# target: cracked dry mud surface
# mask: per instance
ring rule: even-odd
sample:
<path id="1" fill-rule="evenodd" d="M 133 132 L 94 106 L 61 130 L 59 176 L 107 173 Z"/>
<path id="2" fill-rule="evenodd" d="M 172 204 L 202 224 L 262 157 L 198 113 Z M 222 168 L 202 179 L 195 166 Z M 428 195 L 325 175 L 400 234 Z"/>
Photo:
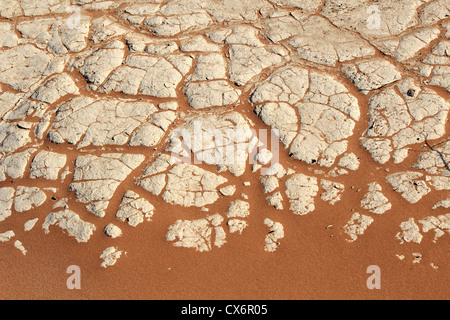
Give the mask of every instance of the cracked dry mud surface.
<path id="1" fill-rule="evenodd" d="M 207 298 L 249 299 L 346 298 L 449 298 L 450 224 L 450 2 L 446 0 L 244 0 L 5 0 L 0 3 L 0 267 L 1 298 Z M 76 292 L 65 289 L 67 266 L 78 265 L 83 272 L 83 290 Z M 381 295 L 365 288 L 367 268 L 371 265 L 379 265 L 383 275 Z"/>

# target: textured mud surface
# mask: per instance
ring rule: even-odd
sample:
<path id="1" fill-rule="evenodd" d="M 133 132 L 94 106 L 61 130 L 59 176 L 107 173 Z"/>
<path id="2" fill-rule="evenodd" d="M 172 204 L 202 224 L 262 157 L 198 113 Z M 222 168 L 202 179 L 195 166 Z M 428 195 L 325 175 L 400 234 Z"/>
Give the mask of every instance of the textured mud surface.
<path id="1" fill-rule="evenodd" d="M 402 0 L 380 1 L 358 0 L 137 0 L 3 0 L 0 4 L 0 298 L 30 298 L 270 299 L 327 298 L 448 298 L 450 247 L 450 2 L 446 0 Z M 369 290 L 366 286 L 367 266 L 378 265 L 382 271 L 382 290 Z M 78 265 L 82 273 L 82 290 L 66 289 L 67 266 Z"/>

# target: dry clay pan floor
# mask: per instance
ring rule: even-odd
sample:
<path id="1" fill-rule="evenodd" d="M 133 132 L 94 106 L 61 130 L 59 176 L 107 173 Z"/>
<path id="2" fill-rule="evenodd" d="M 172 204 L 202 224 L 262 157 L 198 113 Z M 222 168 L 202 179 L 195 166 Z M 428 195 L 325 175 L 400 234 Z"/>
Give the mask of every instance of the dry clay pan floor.
<path id="1" fill-rule="evenodd" d="M 450 2 L 446 0 L 173 0 L 1 0 L 0 13 L 0 299 L 447 299 L 450 295 L 450 124 Z"/>

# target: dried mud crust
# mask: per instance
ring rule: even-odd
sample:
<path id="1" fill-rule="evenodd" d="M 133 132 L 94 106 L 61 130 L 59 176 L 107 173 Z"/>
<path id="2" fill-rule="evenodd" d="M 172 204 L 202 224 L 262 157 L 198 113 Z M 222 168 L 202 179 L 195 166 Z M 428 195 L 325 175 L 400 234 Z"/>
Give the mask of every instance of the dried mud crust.
<path id="1" fill-rule="evenodd" d="M 407 0 L 375 2 L 379 17 L 368 16 L 369 0 L 256 0 L 230 3 L 205 0 L 138 1 L 64 0 L 9 0 L 0 2 L 0 245 L 27 254 L 27 239 L 18 230 L 46 234 L 57 226 L 78 242 L 88 242 L 94 233 L 101 233 L 112 245 L 98 250 L 104 268 L 114 265 L 124 252 L 116 248 L 124 234 L 151 222 L 154 215 L 165 215 L 171 206 L 182 206 L 187 214 L 181 218 L 167 217 L 165 237 L 172 245 L 204 251 L 217 250 L 252 228 L 269 229 L 265 237 L 257 240 L 264 255 L 290 249 L 282 244 L 293 228 L 286 228 L 282 215 L 293 214 L 298 216 L 319 215 L 324 202 L 345 217 L 337 235 L 343 241 L 371 241 L 365 234 L 378 223 L 395 223 L 398 233 L 391 234 L 393 244 L 403 251 L 409 242 L 434 241 L 438 247 L 450 231 L 450 143 L 448 114 L 450 109 L 450 3 L 445 0 Z M 411 208 L 426 201 L 432 214 L 422 212 L 403 220 L 394 214 L 401 207 Z M 365 190 L 359 199 L 349 199 L 353 189 Z M 255 204 L 263 201 L 268 210 L 254 213 Z M 370 168 L 379 170 L 376 177 L 362 178 Z M 5 227 L 12 215 L 19 225 Z M 269 143 L 259 129 L 275 137 Z M 432 230 L 434 239 L 422 235 Z M 261 189 L 258 200 L 253 188 Z M 351 211 L 342 205 L 351 201 Z M 130 256 L 134 248 L 124 248 Z"/>

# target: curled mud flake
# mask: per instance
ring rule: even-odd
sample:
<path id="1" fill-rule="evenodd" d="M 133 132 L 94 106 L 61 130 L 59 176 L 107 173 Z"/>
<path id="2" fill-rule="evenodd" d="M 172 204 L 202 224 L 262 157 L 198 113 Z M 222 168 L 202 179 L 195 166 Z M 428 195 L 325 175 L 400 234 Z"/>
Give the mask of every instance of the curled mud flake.
<path id="1" fill-rule="evenodd" d="M 31 148 L 21 152 L 17 152 L 7 156 L 0 160 L 0 181 L 6 180 L 6 175 L 14 179 L 18 179 L 22 178 L 25 174 L 29 160 L 36 149 Z"/>
<path id="2" fill-rule="evenodd" d="M 273 221 L 268 218 L 267 217 L 264 221 L 265 226 L 270 227 L 269 232 L 266 236 L 265 241 L 265 245 L 264 250 L 268 252 L 275 252 L 280 244 L 278 239 L 284 238 L 284 228 L 282 224 L 278 222 Z"/>
<path id="3" fill-rule="evenodd" d="M 273 206 L 275 209 L 279 210 L 283 210 L 283 197 L 281 193 L 281 192 L 278 191 L 267 197 L 266 198 L 267 201 L 269 205 Z"/>
<path id="4" fill-rule="evenodd" d="M 94 19 L 92 22 L 92 34 L 89 39 L 90 40 L 97 44 L 102 43 L 106 43 L 114 37 L 121 36 L 128 32 L 126 28 L 117 23 L 112 19 L 106 16 L 102 16 L 102 17 Z"/>
<path id="5" fill-rule="evenodd" d="M 227 179 L 221 176 L 205 170 L 193 165 L 187 164 L 181 164 L 173 167 L 167 175 L 167 183 L 162 197 L 166 202 L 180 205 L 188 207 L 194 206 L 199 207 L 214 203 L 219 197 L 217 189 L 220 185 L 227 182 Z"/>
<path id="6" fill-rule="evenodd" d="M 58 107 L 52 126 L 48 132 L 47 137 L 51 142 L 77 144 L 77 148 L 87 147 L 91 145 L 97 146 L 114 145 L 124 145 L 128 143 L 131 146 L 154 146 L 161 140 L 169 126 L 175 119 L 175 115 L 170 111 L 164 111 L 158 114 L 158 110 L 152 103 L 138 102 L 122 102 L 118 100 L 108 100 L 104 99 L 95 101 L 93 99 L 85 97 L 80 97 L 72 99 Z"/>
<path id="7" fill-rule="evenodd" d="M 33 159 L 30 166 L 30 178 L 40 178 L 40 177 L 51 180 L 57 180 L 60 170 L 66 165 L 67 157 L 65 154 L 61 154 L 53 152 L 43 150 L 36 154 L 36 155 Z"/>
<path id="8" fill-rule="evenodd" d="M 263 192 L 266 193 L 270 193 L 279 187 L 279 183 L 277 177 L 273 175 L 268 175 L 270 176 L 262 176 L 261 175 L 260 180 L 263 185 Z"/>
<path id="9" fill-rule="evenodd" d="M 95 201 L 106 201 L 110 200 L 119 184 L 138 166 L 143 162 L 145 157 L 139 154 L 106 153 L 99 156 L 88 155 L 78 156 L 75 160 L 75 169 L 73 177 L 74 182 L 69 185 L 69 189 L 75 192 L 78 201 L 84 203 L 89 203 Z"/>
<path id="10" fill-rule="evenodd" d="M 59 74 L 52 78 L 42 85 L 32 94 L 31 98 L 44 102 L 52 104 L 61 98 L 70 95 L 79 95 L 79 90 L 75 83 L 72 79 L 68 74 L 64 73 L 65 74 Z"/>
<path id="11" fill-rule="evenodd" d="M 221 54 L 217 53 L 212 53 L 208 54 L 203 54 L 198 57 L 196 63 L 195 69 L 189 80 L 192 81 L 201 81 L 221 79 L 226 79 L 226 62 L 224 58 Z"/>
<path id="12" fill-rule="evenodd" d="M 450 213 L 448 214 L 436 216 L 429 216 L 421 220 L 417 221 L 422 224 L 422 231 L 425 232 L 432 230 L 435 232 L 435 236 L 433 242 L 436 242 L 438 238 L 442 237 L 445 233 L 449 233 L 450 235 Z"/>
<path id="13" fill-rule="evenodd" d="M 374 160 L 379 163 L 383 164 L 390 160 L 392 149 L 393 151 L 390 140 L 386 139 L 361 139 L 361 146 L 365 148 L 371 155 Z"/>
<path id="14" fill-rule="evenodd" d="M 8 187 L 4 187 L 0 188 L 0 222 L 3 221 L 10 216 L 11 216 L 12 212 L 11 208 L 13 204 L 15 191 L 14 188 Z"/>
<path id="15" fill-rule="evenodd" d="M 35 225 L 39 219 L 40 218 L 33 218 L 35 219 L 31 219 L 25 222 L 24 227 L 24 231 L 29 231 L 34 228 Z"/>
<path id="16" fill-rule="evenodd" d="M 277 16 L 271 17 L 265 21 L 265 26 L 264 31 L 266 35 L 272 42 L 277 43 L 283 41 L 301 33 L 302 29 L 303 29 L 301 23 L 291 16 L 287 15 Z"/>
<path id="17" fill-rule="evenodd" d="M 24 255 L 26 255 L 27 251 L 23 245 L 21 241 L 17 240 L 14 243 L 15 248 L 16 248 Z"/>
<path id="18" fill-rule="evenodd" d="M 347 139 L 352 135 L 356 120 L 361 116 L 356 98 L 336 79 L 328 75 L 293 66 L 277 69 L 267 80 L 261 83 L 251 94 L 251 101 L 256 104 L 255 112 L 264 122 L 280 132 L 279 139 L 286 147 L 290 146 L 290 155 L 294 158 L 310 164 L 316 163 L 321 166 L 330 167 L 339 155 L 343 154 L 347 149 Z"/>
<path id="19" fill-rule="evenodd" d="M 444 88 L 448 91 L 450 92 L 450 79 L 449 81 L 450 73 L 450 67 L 447 65 L 443 66 L 436 66 L 433 70 L 432 74 L 431 75 L 430 84 L 433 85 L 439 86 Z"/>
<path id="20" fill-rule="evenodd" d="M 124 94 L 135 95 L 142 94 L 162 98 L 169 97 L 176 98 L 176 88 L 182 79 L 182 76 L 175 66 L 165 59 L 161 58 L 159 59 L 152 57 L 137 55 L 127 56 L 126 63 L 114 71 L 114 72 L 108 79 L 100 90 L 101 91 L 107 93 L 111 91 L 123 92 Z"/>
<path id="21" fill-rule="evenodd" d="M 270 150 L 266 149 L 261 149 L 255 156 L 255 160 L 264 165 L 269 164 L 273 156 L 272 152 Z"/>
<path id="22" fill-rule="evenodd" d="M 404 260 L 405 256 L 403 255 L 396 254 L 396 257 L 400 260 Z"/>
<path id="23" fill-rule="evenodd" d="M 63 198 L 59 200 L 55 197 L 50 198 L 55 201 L 58 200 L 52 207 L 52 209 L 61 208 L 67 209 L 69 208 L 68 204 L 68 200 L 67 198 Z"/>
<path id="24" fill-rule="evenodd" d="M 393 54 L 396 60 L 403 61 L 409 59 L 413 57 L 421 50 L 426 47 L 434 40 L 439 36 L 440 32 L 439 28 L 435 27 L 431 27 L 429 28 L 423 28 L 405 35 L 401 37 L 398 46 Z"/>
<path id="25" fill-rule="evenodd" d="M 450 177 L 448 176 L 426 176 L 425 180 L 436 190 L 450 190 Z"/>
<path id="26" fill-rule="evenodd" d="M 450 108 L 450 104 L 435 91 L 427 88 L 421 88 L 411 79 L 406 79 L 398 82 L 394 87 L 387 87 L 380 92 L 372 96 L 369 100 L 369 125 L 361 144 L 371 153 L 374 160 L 381 163 L 385 163 L 390 159 L 392 151 L 394 151 L 393 157 L 395 163 L 400 163 L 407 157 L 408 151 L 405 147 L 433 139 L 437 139 L 445 135 L 445 129 L 446 121 Z M 414 90 L 414 95 L 411 97 L 412 90 Z"/>
<path id="27" fill-rule="evenodd" d="M 294 174 L 285 182 L 286 190 L 286 194 L 289 200 L 290 204 L 290 210 L 295 214 L 300 215 L 304 215 L 314 211 L 315 207 L 314 202 L 314 198 L 317 194 L 319 189 L 317 181 L 317 178 L 307 176 L 303 174 Z"/>
<path id="28" fill-rule="evenodd" d="M 287 147 L 289 146 L 297 134 L 298 128 L 298 117 L 295 111 L 295 109 L 286 103 L 271 103 L 273 102 L 260 105 L 255 108 L 255 112 L 264 123 L 270 126 L 274 129 L 279 130 L 280 134 L 280 141 Z"/>
<path id="29" fill-rule="evenodd" d="M 200 109 L 212 107 L 219 107 L 226 106 L 237 103 L 241 94 L 241 90 L 236 89 L 224 80 L 216 80 L 212 81 L 208 81 L 192 82 L 187 85 L 185 92 L 190 106 L 195 109 Z"/>
<path id="30" fill-rule="evenodd" d="M 429 193 L 431 190 L 428 186 L 425 180 L 418 180 L 424 175 L 419 172 L 408 171 L 404 172 L 400 172 L 389 175 L 386 177 L 386 181 L 391 184 L 394 190 L 400 193 L 404 199 L 411 203 L 415 203 L 419 201 L 422 197 Z"/>
<path id="31" fill-rule="evenodd" d="M 417 252 L 413 253 L 412 252 L 413 259 L 412 263 L 420 263 L 422 260 L 422 254 L 420 253 L 415 253 Z"/>
<path id="32" fill-rule="evenodd" d="M 142 198 L 136 193 L 130 190 L 128 190 L 124 195 L 118 210 L 116 214 L 116 218 L 122 221 L 127 221 L 128 224 L 134 227 L 141 223 L 145 220 L 150 221 L 154 213 L 154 206 L 149 202 L 146 199 Z"/>
<path id="33" fill-rule="evenodd" d="M 176 14 L 167 16 L 158 14 L 151 16 L 144 21 L 144 24 L 153 35 L 160 37 L 165 37 L 174 36 L 183 32 L 195 32 L 206 28 L 212 24 L 211 16 L 202 9 L 196 9 L 195 12 L 185 12 L 187 13 L 177 12 Z"/>
<path id="34" fill-rule="evenodd" d="M 367 210 L 372 213 L 378 214 L 382 214 L 391 209 L 392 206 L 388 199 L 383 195 L 381 186 L 377 182 L 373 182 L 369 184 L 369 188 L 368 192 L 364 196 L 364 197 L 361 201 L 361 207 Z"/>
<path id="35" fill-rule="evenodd" d="M 220 225 L 224 219 L 218 214 L 214 214 L 203 219 L 191 220 L 177 220 L 175 224 L 169 227 L 169 230 L 166 236 L 167 241 L 176 241 L 172 244 L 177 247 L 195 248 L 196 250 L 201 252 L 206 251 L 210 251 L 212 247 L 211 239 L 213 230 L 215 233 L 215 240 L 214 245 L 219 247 L 226 242 L 224 230 Z"/>
<path id="36" fill-rule="evenodd" d="M 15 233 L 11 230 L 1 233 L 0 234 L 0 242 L 8 242 L 11 238 L 15 236 Z"/>
<path id="37" fill-rule="evenodd" d="M 136 183 L 136 184 L 140 186 L 146 190 L 157 196 L 160 195 L 166 184 L 166 174 L 163 172 L 176 163 L 175 158 L 170 155 L 166 154 L 160 154 L 154 161 L 147 165 L 143 172 Z"/>
<path id="38" fill-rule="evenodd" d="M 14 207 L 15 211 L 20 212 L 28 211 L 34 208 L 41 206 L 47 199 L 46 194 L 42 190 L 37 187 L 30 187 L 18 186 L 15 194 L 14 201 Z"/>
<path id="39" fill-rule="evenodd" d="M 170 142 L 166 149 L 166 151 L 171 153 L 172 160 L 178 163 L 183 162 L 191 163 L 190 156 L 191 152 L 194 156 L 194 164 L 199 164 L 204 163 L 218 166 L 218 172 L 225 171 L 229 171 L 236 176 L 240 176 L 244 174 L 249 160 L 249 156 L 258 145 L 259 141 L 253 134 L 252 127 L 249 121 L 241 114 L 237 112 L 226 112 L 228 113 L 206 115 L 202 117 L 195 116 L 187 119 L 185 123 L 175 129 L 171 136 Z"/>
<path id="40" fill-rule="evenodd" d="M 427 236 L 441 252 L 449 231 L 450 143 L 447 139 L 450 83 L 450 6 L 447 0 L 254 0 L 250 1 L 170 0 L 0 0 L 0 225 L 4 224 L 0 239 L 11 251 L 21 250 L 25 255 L 29 242 L 16 240 L 13 229 L 38 240 L 35 225 L 40 221 L 46 233 L 56 224 L 78 242 L 95 242 L 93 234 L 97 227 L 91 221 L 102 219 L 100 241 L 120 242 L 124 230 L 148 229 L 157 207 L 171 207 L 182 215 L 172 220 L 169 214 L 148 230 L 166 224 L 167 245 L 207 251 L 221 247 L 231 240 L 239 242 L 263 230 L 265 252 L 276 252 L 284 235 L 283 224 L 249 211 L 286 212 L 302 216 L 332 208 L 338 211 L 351 203 L 351 216 L 341 229 L 348 241 L 369 242 L 375 233 L 393 228 L 378 225 L 367 232 L 376 215 L 391 211 L 397 200 L 407 199 L 390 218 L 424 205 L 436 214 L 414 215 L 390 235 L 392 241 L 416 246 Z M 108 245 L 100 257 L 101 267 L 113 266 L 124 251 Z M 309 227 L 318 221 L 325 238 L 332 237 L 336 221 L 323 223 L 312 216 L 284 218 L 306 221 Z M 382 215 L 378 222 L 393 222 Z M 369 215 L 356 212 L 358 206 Z M 403 260 L 411 251 L 397 257 Z"/>
<path id="41" fill-rule="evenodd" d="M 374 59 L 370 59 L 368 60 L 359 61 L 354 64 L 347 64 L 343 66 L 342 71 L 355 85 L 361 92 L 365 94 L 401 79 L 401 73 L 388 60 Z"/>
<path id="42" fill-rule="evenodd" d="M 445 208 L 450 208 L 450 198 L 446 198 L 446 199 L 441 200 L 435 203 L 437 204 L 433 205 L 432 209 L 435 209 L 440 207 Z"/>
<path id="43" fill-rule="evenodd" d="M 308 70 L 294 66 L 282 68 L 272 73 L 270 77 L 257 86 L 251 95 L 250 100 L 253 103 L 262 103 L 270 101 L 277 102 L 283 102 L 291 104 L 294 104 L 300 101 L 304 96 L 309 84 Z"/>
<path id="44" fill-rule="evenodd" d="M 367 0 L 361 1 L 346 0 L 344 1 L 336 0 L 326 1 L 326 2 L 320 13 L 327 18 L 336 26 L 341 29 L 354 30 L 364 38 L 371 40 L 399 35 L 406 30 L 417 25 L 419 22 L 417 18 L 417 8 L 424 3 L 421 1 L 415 1 L 403 0 L 392 3 L 390 2 L 377 2 L 372 8 L 373 3 Z"/>
<path id="45" fill-rule="evenodd" d="M 420 154 L 415 164 L 414 163 L 414 168 L 421 169 L 426 171 L 431 174 L 445 176 L 450 176 L 450 164 L 449 166 L 450 158 L 450 141 L 445 141 L 444 143 L 437 146 L 430 145 L 426 140 L 425 144 L 430 150 L 426 152 Z"/>
<path id="46" fill-rule="evenodd" d="M 239 234 L 242 234 L 243 231 L 248 225 L 246 221 L 239 219 L 231 219 L 229 220 L 228 220 L 227 224 L 229 228 L 229 232 L 232 233 L 239 232 Z"/>
<path id="47" fill-rule="evenodd" d="M 419 227 L 415 222 L 413 218 L 408 219 L 410 220 L 405 221 L 400 224 L 400 227 L 402 231 L 396 234 L 396 238 L 399 239 L 401 244 L 405 242 L 410 242 L 421 243 L 423 237 L 420 231 Z"/>
<path id="48" fill-rule="evenodd" d="M 49 233 L 49 227 L 56 224 L 62 229 L 68 231 L 69 236 L 75 237 L 78 242 L 87 242 L 90 238 L 96 228 L 94 224 L 84 221 L 74 212 L 70 210 L 66 209 L 58 212 L 52 212 L 46 217 L 42 227 L 45 231 L 45 233 Z"/>
<path id="49" fill-rule="evenodd" d="M 164 174 L 157 174 L 159 175 L 149 176 L 151 177 L 146 177 L 139 181 L 138 184 L 146 190 L 157 196 L 160 195 L 166 184 L 166 175 Z"/>
<path id="50" fill-rule="evenodd" d="M 95 201 L 97 202 L 92 202 L 86 205 L 86 209 L 97 217 L 102 218 L 106 215 L 106 212 L 105 212 L 109 204 L 109 201 Z"/>
<path id="51" fill-rule="evenodd" d="M 121 65 L 124 57 L 124 45 L 119 42 L 116 42 L 117 46 L 116 48 L 110 48 L 106 47 L 94 52 L 90 57 L 88 57 L 79 71 L 86 79 L 90 83 L 94 85 L 100 85 L 106 80 L 108 76 L 113 70 Z"/>
<path id="52" fill-rule="evenodd" d="M 30 44 L 26 44 L 0 52 L 0 82 L 6 84 L 17 91 L 26 92 L 46 76 L 47 68 L 51 65 L 52 56 L 44 51 L 37 48 Z"/>
<path id="53" fill-rule="evenodd" d="M 138 3 L 136 4 L 131 4 L 124 7 L 124 11 L 132 15 L 142 16 L 146 15 L 150 15 L 156 12 L 157 12 L 160 7 L 160 4 L 156 3 Z"/>
<path id="54" fill-rule="evenodd" d="M 273 66 L 283 64 L 284 59 L 277 54 L 273 53 L 262 47 L 254 47 L 238 44 L 230 45 L 230 62 L 228 72 L 229 80 L 236 84 L 238 86 L 243 86 L 263 71 L 263 69 Z"/>
<path id="55" fill-rule="evenodd" d="M 227 196 L 231 196 L 235 193 L 236 189 L 236 186 L 234 185 L 230 185 L 219 189 L 219 191 L 222 195 Z"/>
<path id="56" fill-rule="evenodd" d="M 337 202 L 341 200 L 345 187 L 343 184 L 323 179 L 319 180 L 321 186 L 324 191 L 321 195 L 321 199 L 333 205 Z"/>
<path id="57" fill-rule="evenodd" d="M 0 152 L 5 153 L 11 153 L 25 146 L 31 142 L 30 134 L 31 132 L 31 123 L 10 123 L 3 120 L 0 124 Z M 30 149 L 20 152 L 13 154 L 2 159 L 2 162 L 7 161 L 8 158 L 13 161 L 20 161 L 14 158 L 19 154 L 32 153 L 37 149 Z"/>
<path id="58" fill-rule="evenodd" d="M 209 41 L 204 37 L 200 35 L 196 35 L 189 37 L 185 38 L 180 41 L 180 50 L 184 52 L 221 52 L 221 47 L 218 45 Z"/>
<path id="59" fill-rule="evenodd" d="M 122 234 L 122 230 L 114 224 L 110 223 L 111 224 L 106 225 L 104 229 L 105 234 L 109 237 L 112 238 L 116 238 L 121 236 Z"/>
<path id="60" fill-rule="evenodd" d="M 0 37 L 0 48 L 7 47 L 9 48 L 18 46 L 19 40 L 19 39 L 14 30 L 15 29 L 13 24 L 5 22 L 1 22 L 0 25 L 1 36 Z"/>
<path id="61" fill-rule="evenodd" d="M 247 218 L 250 214 L 250 205 L 248 202 L 241 200 L 235 200 L 230 203 L 230 204 L 228 208 L 227 217 L 229 218 L 233 218 L 237 217 L 242 218 Z"/>
<path id="62" fill-rule="evenodd" d="M 353 153 L 345 153 L 341 158 L 338 163 L 338 166 L 354 171 L 358 170 L 360 163 L 359 158 Z"/>

